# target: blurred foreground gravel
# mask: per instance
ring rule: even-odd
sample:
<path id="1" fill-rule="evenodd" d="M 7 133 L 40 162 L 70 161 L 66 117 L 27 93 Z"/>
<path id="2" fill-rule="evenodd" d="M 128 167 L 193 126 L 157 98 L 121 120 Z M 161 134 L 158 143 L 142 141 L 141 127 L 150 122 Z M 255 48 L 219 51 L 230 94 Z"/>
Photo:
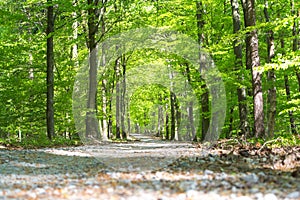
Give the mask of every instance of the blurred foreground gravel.
<path id="1" fill-rule="evenodd" d="M 107 144 L 92 146 L 73 147 L 50 149 L 26 150 L 10 150 L 4 149 L 0 150 L 0 199 L 68 199 L 77 200 L 92 199 L 152 199 L 204 199 L 209 200 L 236 199 L 243 200 L 252 199 L 265 200 L 288 199 L 300 199 L 300 180 L 298 176 L 293 177 L 290 172 L 284 172 L 264 167 L 261 162 L 267 162 L 265 158 L 258 159 L 238 156 L 232 157 L 223 153 L 220 157 L 220 150 L 204 150 L 189 143 L 166 143 L 159 141 L 145 140 L 141 142 L 122 144 Z"/>

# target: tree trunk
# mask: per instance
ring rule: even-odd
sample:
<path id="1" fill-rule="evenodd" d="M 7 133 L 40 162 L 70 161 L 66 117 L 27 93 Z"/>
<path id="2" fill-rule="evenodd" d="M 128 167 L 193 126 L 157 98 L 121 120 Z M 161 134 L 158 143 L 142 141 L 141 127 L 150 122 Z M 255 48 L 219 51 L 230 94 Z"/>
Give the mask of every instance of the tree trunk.
<path id="1" fill-rule="evenodd" d="M 131 132 L 131 122 L 129 108 L 129 102 L 126 102 L 127 116 L 127 134 L 128 136 Z"/>
<path id="2" fill-rule="evenodd" d="M 296 74 L 298 82 L 298 90 L 300 94 L 300 72 L 297 71 Z M 298 68 L 298 70 L 299 70 L 299 69 Z"/>
<path id="3" fill-rule="evenodd" d="M 254 133 L 257 138 L 266 138 L 265 132 L 264 121 L 263 103 L 262 84 L 262 73 L 259 69 L 260 63 L 260 59 L 258 51 L 258 39 L 257 30 L 253 30 L 247 34 L 246 41 L 247 51 L 246 55 L 247 59 L 247 64 L 248 68 L 251 67 L 252 77 L 253 104 L 254 124 Z M 245 23 L 246 27 L 256 26 L 255 2 L 255 0 L 242 0 L 244 11 L 244 15 Z"/>
<path id="4" fill-rule="evenodd" d="M 121 120 L 121 125 L 122 139 L 126 139 L 127 137 L 127 135 L 125 127 L 125 117 L 126 109 L 125 111 L 126 105 L 125 99 L 126 91 L 126 60 L 125 55 L 122 55 L 122 68 L 123 66 L 122 72 L 123 70 L 122 79 L 122 85 L 120 98 L 120 102 Z"/>
<path id="5" fill-rule="evenodd" d="M 201 88 L 203 92 L 201 96 L 202 114 L 201 118 L 202 124 L 202 141 L 206 137 L 209 127 L 210 122 L 209 117 L 209 92 L 205 83 L 202 84 Z M 198 29 L 197 33 L 198 39 L 198 43 L 200 46 L 199 58 L 200 62 L 200 73 L 202 68 L 205 68 L 205 63 L 201 61 L 203 60 L 202 56 L 201 49 L 203 46 L 205 38 L 203 32 L 204 27 L 205 23 L 203 15 L 204 15 L 204 7 L 202 1 L 198 1 L 196 2 L 197 12 L 196 16 L 197 18 L 197 25 Z M 201 81 L 204 82 L 204 81 L 201 77 Z"/>
<path id="6" fill-rule="evenodd" d="M 240 128 L 241 134 L 245 135 L 247 137 L 250 133 L 250 129 L 248 119 L 247 99 L 246 92 L 246 88 L 244 87 L 238 87 L 237 90 L 238 100 L 239 112 L 240 124 Z M 233 23 L 234 31 L 235 34 L 239 33 L 241 29 L 241 23 L 240 18 L 239 5 L 238 0 L 231 0 L 232 14 Z M 240 40 L 236 39 L 233 43 L 234 52 L 235 56 L 235 71 L 239 71 L 243 68 L 243 64 L 242 57 L 243 59 L 242 50 L 242 45 Z M 239 72 L 238 79 L 240 82 L 244 81 L 244 74 L 241 72 Z M 231 113 L 233 112 L 232 110 Z"/>
<path id="7" fill-rule="evenodd" d="M 116 138 L 120 139 L 121 137 L 121 122 L 120 124 L 121 119 L 120 115 L 121 105 L 120 88 L 120 84 L 118 82 L 120 75 L 120 62 L 121 62 L 120 58 L 117 58 L 115 65 L 116 83 L 117 81 L 116 88 Z"/>
<path id="8" fill-rule="evenodd" d="M 295 124 L 295 120 L 293 115 L 293 111 L 288 111 L 290 122 L 290 124 L 291 130 L 293 134 L 297 134 L 296 126 Z M 291 99 L 290 88 L 289 84 L 289 80 L 288 75 L 285 74 L 284 76 L 285 84 L 286 93 L 287 97 L 287 101 L 290 101 Z"/>
<path id="9" fill-rule="evenodd" d="M 284 76 L 285 88 L 287 101 L 290 101 L 291 100 L 291 96 L 289 82 L 289 78 L 287 74 L 285 72 Z M 293 111 L 288 111 L 290 123 L 291 132 L 294 134 L 297 134 L 296 126 L 295 121 L 293 114 Z M 279 40 L 281 41 L 281 48 L 283 49 L 285 48 L 285 44 L 284 39 Z"/>
<path id="10" fill-rule="evenodd" d="M 109 82 L 108 82 L 107 86 L 108 94 L 111 94 L 109 95 L 108 106 L 108 112 L 107 110 L 108 116 L 108 138 L 113 138 L 113 116 L 112 118 L 113 112 L 112 108 L 113 94 L 112 96 L 115 87 L 115 83 L 114 80 Z M 114 74 L 113 76 L 115 76 Z M 115 71 L 114 72 L 115 74 Z"/>
<path id="11" fill-rule="evenodd" d="M 174 93 L 175 99 L 175 103 L 176 123 L 175 136 L 174 140 L 177 140 L 175 141 L 181 140 L 179 132 L 180 131 L 181 117 L 180 107 L 179 104 L 178 99 L 177 99 L 175 94 Z"/>
<path id="12" fill-rule="evenodd" d="M 163 110 L 162 105 L 159 105 L 158 108 L 158 119 L 157 128 L 157 132 L 156 136 L 158 137 L 162 137 L 163 125 L 164 122 L 163 117 Z"/>
<path id="13" fill-rule="evenodd" d="M 268 101 L 269 105 L 268 116 L 268 120 L 267 124 L 268 130 L 268 137 L 272 138 L 274 136 L 276 115 L 276 87 L 275 83 L 276 83 L 275 69 L 273 68 L 268 71 L 267 79 L 268 77 L 269 86 L 270 84 L 268 91 Z M 267 31 L 267 49 L 268 53 L 267 62 L 270 64 L 275 55 L 275 51 L 274 34 L 272 30 Z M 270 22 L 270 18 L 268 12 L 268 1 L 266 0 L 265 2 L 264 13 L 266 20 L 266 22 Z"/>
<path id="14" fill-rule="evenodd" d="M 170 92 L 170 99 L 171 115 L 171 138 L 169 139 L 174 140 L 175 138 L 175 132 L 176 124 L 175 111 L 176 113 L 175 108 L 175 98 L 176 98 L 174 93 L 172 92 Z"/>
<path id="15" fill-rule="evenodd" d="M 108 121 L 107 107 L 108 103 L 107 98 L 107 82 L 105 74 L 103 74 L 102 77 L 101 92 L 102 90 L 102 120 L 101 122 L 102 126 L 102 130 L 101 137 L 102 135 L 102 140 L 107 141 L 109 137 L 108 125 Z M 104 17 L 106 10 L 105 4 L 105 0 L 102 0 L 102 15 L 100 20 L 101 26 L 101 34 L 104 35 L 106 31 L 106 25 Z M 100 66 L 105 67 L 106 63 L 106 54 L 105 50 L 106 48 L 105 44 L 102 44 L 101 49 L 102 54 L 101 57 L 101 61 Z"/>
<path id="16" fill-rule="evenodd" d="M 299 35 L 299 30 L 297 30 L 297 18 L 299 18 L 300 16 L 299 10 L 298 13 L 296 13 L 294 4 L 294 0 L 291 0 L 291 12 L 294 17 L 293 30 L 292 32 L 293 36 L 293 51 L 295 52 L 299 49 L 298 44 L 299 46 L 299 40 L 298 33 Z M 300 78 L 299 65 L 297 69 L 296 68 L 296 73 L 298 84 L 298 90 L 300 93 Z M 300 24 L 299 24 L 300 22 L 298 22 L 298 26 L 300 29 Z"/>
<path id="17" fill-rule="evenodd" d="M 190 101 L 188 104 L 188 109 L 187 107 L 188 115 L 187 131 L 190 139 L 190 134 L 193 141 L 197 141 L 196 133 L 194 123 L 193 109 L 194 105 L 193 106 L 193 101 Z M 190 67 L 189 69 L 188 63 L 186 66 L 186 70 L 187 80 L 188 84 L 191 84 Z"/>
<path id="18" fill-rule="evenodd" d="M 48 9 L 47 18 L 47 112 L 46 116 L 47 120 L 47 135 L 50 140 L 53 139 L 55 133 L 54 124 L 54 46 L 53 42 L 54 24 L 54 18 L 52 0 L 47 0 L 48 6 L 47 11 Z"/>
<path id="19" fill-rule="evenodd" d="M 168 140 L 169 140 L 170 136 L 169 138 L 170 134 L 169 129 L 169 115 L 167 105 L 166 107 L 165 122 L 165 127 L 166 135 L 165 139 Z"/>
<path id="20" fill-rule="evenodd" d="M 96 116 L 97 112 L 97 84 L 98 86 L 97 77 L 97 53 L 98 55 L 97 50 L 96 35 L 98 31 L 98 25 L 97 20 L 99 16 L 98 8 L 96 8 L 99 2 L 98 0 L 88 0 L 88 7 L 89 5 L 88 12 L 88 37 L 89 59 L 89 77 L 88 100 L 87 104 L 86 125 L 86 137 L 98 138 L 100 137 L 99 128 L 99 124 Z"/>
<path id="21" fill-rule="evenodd" d="M 171 119 L 171 138 L 169 139 L 174 140 L 175 138 L 175 132 L 176 124 L 175 119 L 176 121 L 175 114 L 175 98 L 176 98 L 174 93 L 173 92 L 173 81 L 174 75 L 172 71 L 170 70 L 169 74 L 170 82 L 170 96 L 169 94 L 170 102 Z"/>

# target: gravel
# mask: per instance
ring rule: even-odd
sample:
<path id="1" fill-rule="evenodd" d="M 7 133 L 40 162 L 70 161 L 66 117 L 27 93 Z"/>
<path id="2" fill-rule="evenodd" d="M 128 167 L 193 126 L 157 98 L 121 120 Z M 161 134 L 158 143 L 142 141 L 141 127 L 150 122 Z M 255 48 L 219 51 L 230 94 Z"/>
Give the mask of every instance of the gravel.
<path id="1" fill-rule="evenodd" d="M 235 162 L 230 165 L 211 152 L 200 150 L 191 144 L 181 143 L 169 143 L 150 141 L 122 144 L 110 144 L 91 146 L 40 149 L 34 150 L 0 150 L 0 199 L 78 199 L 82 200 L 89 199 L 158 199 L 183 199 L 213 199 L 220 200 L 237 199 L 241 200 L 256 199 L 260 200 L 293 199 L 300 199 L 300 191 L 299 178 L 292 178 L 288 176 L 282 177 L 276 172 L 267 172 L 254 170 L 250 171 L 238 171 L 236 166 L 240 163 Z M 219 167 L 219 171 L 215 169 Z"/>

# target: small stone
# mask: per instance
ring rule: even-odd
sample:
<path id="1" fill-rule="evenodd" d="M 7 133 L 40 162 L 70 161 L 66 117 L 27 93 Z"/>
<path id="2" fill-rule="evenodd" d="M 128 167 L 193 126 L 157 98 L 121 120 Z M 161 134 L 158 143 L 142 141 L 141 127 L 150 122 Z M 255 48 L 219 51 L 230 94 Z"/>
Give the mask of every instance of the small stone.
<path id="1" fill-rule="evenodd" d="M 36 199 L 37 197 L 38 196 L 34 193 L 30 192 L 26 195 L 28 195 L 29 199 Z"/>
<path id="2" fill-rule="evenodd" d="M 254 187 L 255 188 L 251 188 L 250 191 L 252 194 L 257 194 L 259 191 L 259 189 Z"/>
<path id="3" fill-rule="evenodd" d="M 239 196 L 241 197 L 236 197 L 235 200 L 251 200 L 253 199 L 247 196 Z"/>
<path id="4" fill-rule="evenodd" d="M 261 193 L 256 193 L 255 196 L 257 200 L 264 200 L 264 195 Z"/>
<path id="5" fill-rule="evenodd" d="M 278 199 L 275 194 L 269 193 L 270 194 L 267 194 L 264 196 L 264 200 L 278 200 Z"/>
<path id="6" fill-rule="evenodd" d="M 214 174 L 214 172 L 210 170 L 207 170 L 207 168 L 204 172 L 205 175 L 210 175 Z"/>
<path id="7" fill-rule="evenodd" d="M 287 198 L 296 199 L 300 198 L 300 192 L 296 191 L 294 192 L 293 192 L 287 195 Z"/>
<path id="8" fill-rule="evenodd" d="M 186 193 L 186 197 L 190 199 L 190 198 L 194 198 L 198 196 L 198 192 L 195 190 L 188 190 Z"/>
<path id="9" fill-rule="evenodd" d="M 246 181 L 246 182 L 251 184 L 256 183 L 259 181 L 259 178 L 256 174 L 252 173 L 253 174 L 249 174 L 242 177 L 242 179 Z"/>

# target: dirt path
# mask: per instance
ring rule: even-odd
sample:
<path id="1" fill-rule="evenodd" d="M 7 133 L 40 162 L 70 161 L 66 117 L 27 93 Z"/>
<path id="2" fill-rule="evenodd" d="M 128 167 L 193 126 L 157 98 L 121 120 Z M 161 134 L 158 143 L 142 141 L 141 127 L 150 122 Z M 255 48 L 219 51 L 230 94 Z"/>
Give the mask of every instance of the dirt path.
<path id="1" fill-rule="evenodd" d="M 298 174 L 280 170 L 274 169 L 277 153 L 272 153 L 275 157 L 256 155 L 249 150 L 242 149 L 235 151 L 216 148 L 208 150 L 193 144 L 184 142 L 166 142 L 158 140 L 150 136 L 133 135 L 142 141 L 123 143 L 106 143 L 90 146 L 32 150 L 0 150 L 0 199 L 158 199 L 244 199 L 264 199 L 268 200 L 279 199 L 300 199 L 300 179 Z M 278 157 L 278 162 L 288 164 L 285 158 Z M 291 161 L 300 164 L 296 153 Z"/>

